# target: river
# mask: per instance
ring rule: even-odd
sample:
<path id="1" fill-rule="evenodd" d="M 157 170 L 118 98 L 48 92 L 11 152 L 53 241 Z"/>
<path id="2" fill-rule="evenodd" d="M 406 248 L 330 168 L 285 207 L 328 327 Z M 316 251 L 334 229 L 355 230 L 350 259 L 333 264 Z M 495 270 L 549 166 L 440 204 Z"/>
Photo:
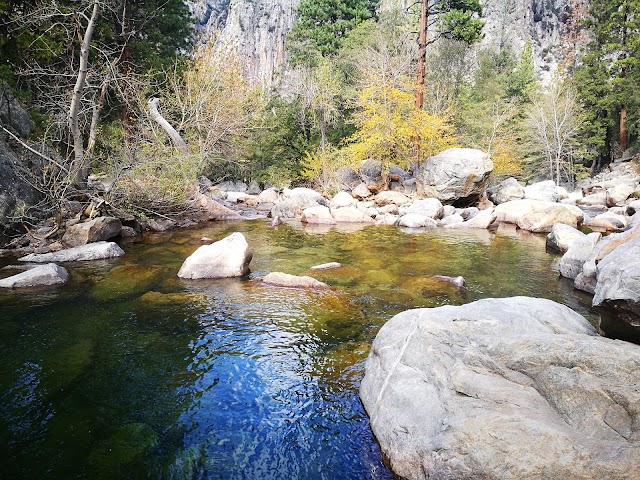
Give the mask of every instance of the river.
<path id="1" fill-rule="evenodd" d="M 568 305 L 595 322 L 597 317 L 589 308 L 590 297 L 573 290 L 571 282 L 558 278 L 558 256 L 545 253 L 544 237 L 502 228 L 498 232 L 433 230 L 422 232 L 403 231 L 393 227 L 304 228 L 297 222 L 270 229 L 262 219 L 237 223 L 211 223 L 197 228 L 150 234 L 120 243 L 127 255 L 118 259 L 64 265 L 70 272 L 70 282 L 60 287 L 0 292 L 0 454 L 0 478 L 63 478 L 390 479 L 357 394 L 369 346 L 381 326 L 396 313 L 411 308 L 466 303 L 480 298 L 525 295 L 548 298 Z M 181 280 L 175 275 L 184 259 L 200 245 L 202 236 L 218 240 L 235 231 L 243 232 L 254 253 L 248 278 L 219 280 Z M 258 279 L 271 271 L 308 275 L 312 265 L 337 261 L 344 266 L 311 274 L 334 287 L 330 292 L 303 291 L 263 285 Z M 462 290 L 431 275 L 464 276 L 468 286 Z M 0 267 L 10 261 L 1 257 Z"/>

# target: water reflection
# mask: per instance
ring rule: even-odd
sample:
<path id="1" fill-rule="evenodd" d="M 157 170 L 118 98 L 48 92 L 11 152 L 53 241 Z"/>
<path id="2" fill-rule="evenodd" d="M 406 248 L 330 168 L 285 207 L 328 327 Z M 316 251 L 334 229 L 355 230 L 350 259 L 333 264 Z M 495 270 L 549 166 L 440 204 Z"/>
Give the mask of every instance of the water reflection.
<path id="1" fill-rule="evenodd" d="M 71 283 L 54 289 L 0 293 L 0 454 L 11 460 L 0 465 L 0 478 L 310 478 L 389 478 L 356 394 L 369 346 L 380 326 L 392 315 L 408 308 L 466 303 L 483 297 L 525 295 L 550 298 L 589 314 L 588 300 L 559 280 L 554 265 L 558 258 L 544 252 L 544 237 L 504 232 L 445 230 L 405 233 L 391 227 L 332 227 L 319 232 L 294 223 L 268 229 L 262 220 L 240 223 L 217 223 L 193 230 L 150 235 L 124 244 L 127 256 L 115 260 L 69 265 Z M 241 230 L 254 250 L 250 276 L 242 279 L 185 281 L 175 276 L 183 260 L 200 245 L 202 236 L 218 239 Z M 259 279 L 270 270 L 310 275 L 333 286 L 330 292 L 310 292 L 263 285 Z M 463 289 L 437 279 L 433 275 L 464 276 L 468 286 Z M 332 261 L 343 263 L 341 268 L 312 271 L 311 266 Z"/>

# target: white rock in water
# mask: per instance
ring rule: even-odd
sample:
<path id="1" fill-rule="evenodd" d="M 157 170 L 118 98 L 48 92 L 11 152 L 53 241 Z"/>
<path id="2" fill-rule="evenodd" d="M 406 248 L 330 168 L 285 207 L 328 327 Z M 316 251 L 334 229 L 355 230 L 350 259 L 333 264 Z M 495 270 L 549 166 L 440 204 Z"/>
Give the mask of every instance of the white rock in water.
<path id="1" fill-rule="evenodd" d="M 115 243 L 111 242 L 102 241 L 71 248 L 43 254 L 31 254 L 17 259 L 20 261 L 42 263 L 56 262 L 77 261 L 85 261 L 120 257 L 126 253 Z"/>
<path id="2" fill-rule="evenodd" d="M 337 262 L 330 262 L 328 263 L 321 264 L 319 265 L 313 266 L 309 269 L 314 270 L 321 270 L 335 268 L 341 267 L 341 264 Z"/>
<path id="3" fill-rule="evenodd" d="M 236 232 L 213 244 L 200 246 L 194 253 L 185 260 L 178 273 L 178 277 L 187 279 L 220 278 L 237 277 L 245 275 L 249 270 L 248 265 L 253 257 L 243 233 Z"/>
<path id="4" fill-rule="evenodd" d="M 295 288 L 327 289 L 330 287 L 328 285 L 313 278 L 308 276 L 299 276 L 278 272 L 273 272 L 268 274 L 263 278 L 263 282 L 270 285 Z"/>
<path id="5" fill-rule="evenodd" d="M 68 280 L 68 272 L 63 268 L 53 263 L 49 263 L 44 265 L 40 265 L 23 272 L 4 279 L 0 279 L 0 287 L 7 288 L 14 288 L 63 284 Z"/>

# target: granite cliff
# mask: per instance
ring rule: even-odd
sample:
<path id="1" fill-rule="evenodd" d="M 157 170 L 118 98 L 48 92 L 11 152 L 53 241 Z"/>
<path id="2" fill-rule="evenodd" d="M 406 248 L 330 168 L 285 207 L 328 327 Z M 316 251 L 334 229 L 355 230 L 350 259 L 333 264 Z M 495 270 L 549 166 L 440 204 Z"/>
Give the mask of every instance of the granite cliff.
<path id="1" fill-rule="evenodd" d="M 202 29 L 217 28 L 221 30 L 221 38 L 237 46 L 239 52 L 245 59 L 251 79 L 268 87 L 278 82 L 280 69 L 287 59 L 285 39 L 295 21 L 295 11 L 301 0 L 200 0 L 190 5 Z M 477 48 L 491 47 L 498 48 L 509 46 L 518 54 L 527 41 L 531 43 L 537 71 L 542 78 L 549 78 L 561 56 L 561 41 L 572 6 L 573 0 L 484 0 L 485 37 Z M 387 10 L 397 6 L 405 9 L 411 2 L 407 0 L 382 0 L 380 10 Z"/>

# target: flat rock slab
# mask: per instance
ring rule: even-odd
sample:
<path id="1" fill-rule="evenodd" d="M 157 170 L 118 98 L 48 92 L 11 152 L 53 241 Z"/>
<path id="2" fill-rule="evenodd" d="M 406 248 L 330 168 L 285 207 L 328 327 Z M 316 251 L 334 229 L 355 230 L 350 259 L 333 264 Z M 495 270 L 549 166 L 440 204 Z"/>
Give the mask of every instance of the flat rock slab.
<path id="1" fill-rule="evenodd" d="M 466 305 L 412 310 L 399 314 L 383 326 L 376 338 L 366 364 L 360 395 L 371 422 L 371 427 L 393 472 L 402 479 L 579 479 L 596 478 L 621 479 L 640 478 L 640 346 L 600 337 L 585 319 L 565 306 L 548 300 L 523 297 L 480 300 Z"/>
<path id="2" fill-rule="evenodd" d="M 53 263 L 49 263 L 44 265 L 39 265 L 23 272 L 0 280 L 0 287 L 5 288 L 15 288 L 53 285 L 66 283 L 68 279 L 68 272 L 63 268 Z"/>
<path id="3" fill-rule="evenodd" d="M 31 254 L 17 259 L 20 261 L 42 263 L 76 261 L 85 261 L 120 257 L 125 253 L 116 243 L 112 242 L 101 241 L 58 251 L 42 254 Z"/>
<path id="4" fill-rule="evenodd" d="M 264 283 L 271 285 L 294 288 L 325 289 L 329 289 L 328 285 L 313 278 L 308 276 L 299 276 L 278 272 L 273 272 L 268 274 L 262 279 Z"/>

